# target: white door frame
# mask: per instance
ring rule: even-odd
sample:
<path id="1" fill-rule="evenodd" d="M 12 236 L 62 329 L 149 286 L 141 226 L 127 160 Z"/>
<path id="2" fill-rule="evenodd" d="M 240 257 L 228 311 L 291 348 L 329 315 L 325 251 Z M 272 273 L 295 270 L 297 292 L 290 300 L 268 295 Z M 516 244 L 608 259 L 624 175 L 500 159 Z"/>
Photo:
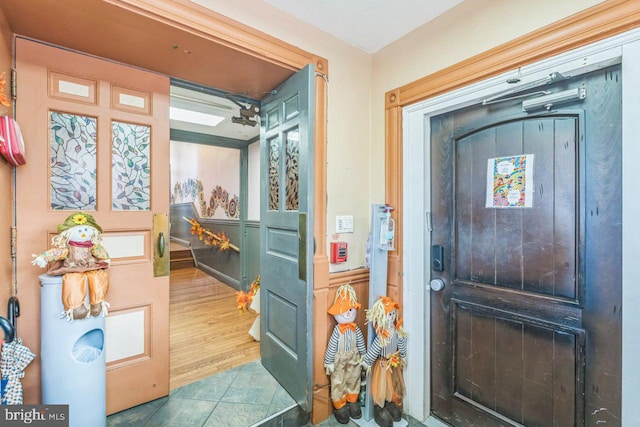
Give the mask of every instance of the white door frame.
<path id="1" fill-rule="evenodd" d="M 547 77 L 554 70 L 566 76 L 574 75 L 622 62 L 623 83 L 622 88 L 622 154 L 622 228 L 622 305 L 629 308 L 622 311 L 622 421 L 640 419 L 640 405 L 633 404 L 640 396 L 640 370 L 634 369 L 636 356 L 640 351 L 640 339 L 635 332 L 640 331 L 640 316 L 634 314 L 633 307 L 640 305 L 640 272 L 634 265 L 640 257 L 640 244 L 636 242 L 640 233 L 640 200 L 638 196 L 637 163 L 640 158 L 640 121 L 637 114 L 640 109 L 640 74 L 633 71 L 640 67 L 640 28 L 610 38 L 521 68 L 486 80 L 470 86 L 403 108 L 403 199 L 405 203 L 403 214 L 403 272 L 403 301 L 405 324 L 410 335 L 408 341 L 408 364 L 405 372 L 407 391 L 405 410 L 407 414 L 432 426 L 444 426 L 442 422 L 430 416 L 430 293 L 429 289 L 430 273 L 430 152 L 429 148 L 430 134 L 429 117 L 481 102 L 486 97 L 511 88 L 506 79 L 519 76 L 523 84 Z"/>

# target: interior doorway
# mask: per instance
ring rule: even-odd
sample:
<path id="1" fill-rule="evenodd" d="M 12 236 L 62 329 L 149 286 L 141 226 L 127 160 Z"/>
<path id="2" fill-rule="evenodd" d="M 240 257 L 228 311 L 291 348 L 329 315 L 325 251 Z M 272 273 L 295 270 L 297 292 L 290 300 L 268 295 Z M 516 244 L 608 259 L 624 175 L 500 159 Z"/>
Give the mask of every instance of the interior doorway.
<path id="1" fill-rule="evenodd" d="M 404 112 L 405 145 L 404 155 L 406 171 L 420 170 L 421 178 L 410 180 L 406 174 L 404 180 L 404 198 L 413 201 L 405 214 L 405 229 L 425 229 L 425 236 L 407 236 L 405 243 L 409 256 L 404 260 L 406 280 L 428 284 L 424 289 L 412 288 L 404 295 L 406 305 L 414 307 L 427 319 L 432 317 L 430 299 L 435 296 L 429 292 L 428 285 L 433 276 L 429 269 L 420 267 L 431 264 L 428 250 L 431 246 L 432 213 L 433 205 L 428 201 L 432 198 L 431 179 L 431 160 L 432 153 L 423 142 L 429 140 L 431 133 L 430 118 L 445 112 L 479 103 L 497 94 L 507 95 L 512 88 L 507 82 L 510 77 L 518 76 L 522 85 L 550 77 L 550 73 L 556 71 L 567 77 L 591 71 L 622 62 L 622 72 L 625 77 L 623 84 L 623 93 L 631 93 L 639 81 L 632 76 L 631 68 L 637 61 L 639 49 L 637 30 L 623 34 L 522 68 L 436 98 L 405 108 Z M 423 363 L 414 363 L 408 374 L 410 380 L 421 374 L 427 389 L 414 389 L 419 396 L 407 404 L 421 411 L 428 425 L 440 425 L 438 420 L 429 416 L 432 410 L 429 386 L 433 379 L 430 369 L 423 370 L 419 367 L 429 366 L 430 361 L 428 355 Z M 636 127 L 632 120 L 624 120 L 633 112 L 634 98 L 622 97 L 622 146 L 624 152 L 634 151 L 630 146 L 632 129 Z M 425 330 L 420 332 L 421 340 L 414 344 L 428 352 L 431 346 L 429 333 L 430 321 L 424 323 Z M 630 282 L 622 281 L 622 305 L 630 298 L 624 296 Z M 628 375 L 623 368 L 626 351 L 623 351 L 622 389 Z M 638 226 L 629 221 L 627 216 L 624 225 L 628 229 L 634 229 Z M 623 207 L 632 194 L 622 192 Z M 627 257 L 622 254 L 623 276 Z M 626 231 L 621 240 L 624 249 Z M 622 160 L 624 170 L 626 161 L 624 156 Z M 626 179 L 623 174 L 623 188 Z"/>
<path id="2" fill-rule="evenodd" d="M 170 386 L 171 390 L 260 359 L 259 318 L 252 300 L 259 285 L 259 236 L 253 236 L 259 228 L 259 179 L 260 173 L 259 150 L 259 102 L 244 96 L 175 81 L 171 88 L 170 196 L 171 248 L 170 302 Z"/>
<path id="3" fill-rule="evenodd" d="M 141 3 L 134 5 L 125 1 L 104 2 L 100 0 L 85 0 L 76 2 L 72 8 L 61 9 L 46 1 L 35 0 L 26 8 L 24 2 L 9 0 L 1 4 L 10 32 L 17 36 L 31 38 L 75 52 L 80 52 L 118 64 L 126 64 L 137 69 L 150 71 L 164 77 L 170 76 L 192 82 L 233 91 L 245 91 L 258 99 L 308 64 L 314 64 L 323 74 L 328 68 L 327 60 L 191 4 L 168 2 L 151 6 Z M 310 114 L 308 120 L 315 122 L 315 140 L 318 149 L 314 160 L 321 168 L 325 168 L 326 112 L 326 76 L 321 74 L 315 78 L 315 91 L 321 95 L 316 98 L 317 114 Z M 33 374 L 24 380 L 25 402 L 38 402 L 40 394 L 40 378 L 36 362 Z M 326 183 L 321 173 L 317 175 L 313 195 L 315 211 L 320 213 L 326 210 Z M 23 334 L 32 336 L 31 348 L 37 351 L 40 334 L 36 317 L 33 313 L 25 313 Z M 326 266 L 325 233 L 317 233 L 318 252 L 312 257 L 307 247 L 307 259 Z M 27 273 L 32 267 L 19 265 L 18 270 L 23 282 L 29 282 Z M 164 306 L 153 313 L 167 319 Z M 324 220 L 323 215 L 317 215 L 321 231 Z M 145 93 L 138 97 L 127 98 L 138 103 Z M 158 242 L 169 233 L 156 234 Z M 127 227 L 126 221 L 120 221 L 117 226 Z M 164 191 L 168 186 L 162 185 L 154 188 Z M 168 373 L 160 379 L 168 384 Z M 148 340 L 148 335 L 140 335 L 139 340 Z M 152 251 L 158 246 L 144 245 Z M 120 23 L 117 25 L 104 25 L 105 22 Z M 139 28 L 145 28 L 145 34 L 141 36 Z M 167 176 L 165 169 L 157 177 Z M 314 230 L 313 223 L 308 221 L 310 230 Z M 136 41 L 131 43 L 120 43 L 121 40 Z M 169 97 L 163 96 L 161 101 L 166 102 Z M 157 340 L 167 345 L 167 339 Z M 150 254 L 144 253 L 145 263 Z M 134 387 L 129 387 L 127 391 L 134 392 Z M 156 328 L 158 332 L 167 328 Z"/>

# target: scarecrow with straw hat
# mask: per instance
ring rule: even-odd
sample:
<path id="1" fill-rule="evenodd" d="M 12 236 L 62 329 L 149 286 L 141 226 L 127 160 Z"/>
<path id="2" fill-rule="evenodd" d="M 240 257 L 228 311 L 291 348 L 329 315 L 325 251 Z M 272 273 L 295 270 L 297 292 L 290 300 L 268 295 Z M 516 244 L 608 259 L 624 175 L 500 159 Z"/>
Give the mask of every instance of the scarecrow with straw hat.
<path id="1" fill-rule="evenodd" d="M 371 323 L 375 331 L 376 335 L 364 358 L 363 367 L 371 371 L 371 393 L 374 404 L 374 420 L 380 427 L 391 427 L 393 422 L 401 421 L 403 397 L 405 393 L 405 386 L 403 376 L 403 367 L 406 363 L 406 338 L 407 334 L 402 327 L 402 320 L 397 313 L 401 306 L 389 297 L 383 295 L 366 312 L 366 322 Z"/>
<path id="2" fill-rule="evenodd" d="M 342 424 L 347 424 L 350 418 L 356 419 L 361 418 L 361 410 L 358 400 L 360 389 L 361 367 L 362 359 L 366 352 L 365 342 L 362 332 L 355 322 L 357 311 L 361 306 L 357 301 L 355 290 L 347 283 L 338 288 L 334 303 L 327 312 L 335 317 L 337 323 L 332 332 L 325 355 L 324 366 L 331 380 L 331 399 L 333 404 L 335 419 Z"/>
<path id="3" fill-rule="evenodd" d="M 109 304 L 105 301 L 109 286 L 107 270 L 110 264 L 109 255 L 101 243 L 102 228 L 98 225 L 92 215 L 82 212 L 78 212 L 69 216 L 64 223 L 58 225 L 57 230 L 59 234 L 52 238 L 52 248 L 35 257 L 32 263 L 44 269 L 51 261 L 47 274 L 57 276 L 63 275 L 62 290 L 62 301 L 64 308 L 64 314 L 69 320 L 86 318 L 91 316 L 106 315 Z M 89 295 L 89 308 L 85 303 L 87 292 L 87 286 Z"/>

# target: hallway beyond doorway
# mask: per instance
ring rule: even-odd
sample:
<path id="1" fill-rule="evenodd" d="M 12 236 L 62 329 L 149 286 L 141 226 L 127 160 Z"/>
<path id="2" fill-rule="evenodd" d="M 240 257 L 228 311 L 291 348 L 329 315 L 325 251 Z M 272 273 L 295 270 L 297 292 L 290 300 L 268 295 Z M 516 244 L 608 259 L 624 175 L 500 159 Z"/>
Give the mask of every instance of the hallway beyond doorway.
<path id="1" fill-rule="evenodd" d="M 171 270 L 170 279 L 170 391 L 180 387 L 256 360 L 260 360 L 260 343 L 253 340 L 248 332 L 255 319 L 255 314 L 238 314 L 235 290 L 217 279 L 194 267 Z"/>

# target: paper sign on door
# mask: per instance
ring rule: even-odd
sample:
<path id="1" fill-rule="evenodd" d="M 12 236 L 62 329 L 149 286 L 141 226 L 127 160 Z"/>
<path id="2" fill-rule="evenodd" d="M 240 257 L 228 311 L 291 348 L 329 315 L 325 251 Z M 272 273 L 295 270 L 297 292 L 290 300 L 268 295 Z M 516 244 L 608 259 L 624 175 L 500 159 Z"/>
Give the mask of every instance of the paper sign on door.
<path id="1" fill-rule="evenodd" d="M 532 207 L 533 179 L 533 166 L 534 154 L 524 155 L 488 159 L 487 172 L 487 180 L 486 203 L 486 208 L 511 208 Z"/>

